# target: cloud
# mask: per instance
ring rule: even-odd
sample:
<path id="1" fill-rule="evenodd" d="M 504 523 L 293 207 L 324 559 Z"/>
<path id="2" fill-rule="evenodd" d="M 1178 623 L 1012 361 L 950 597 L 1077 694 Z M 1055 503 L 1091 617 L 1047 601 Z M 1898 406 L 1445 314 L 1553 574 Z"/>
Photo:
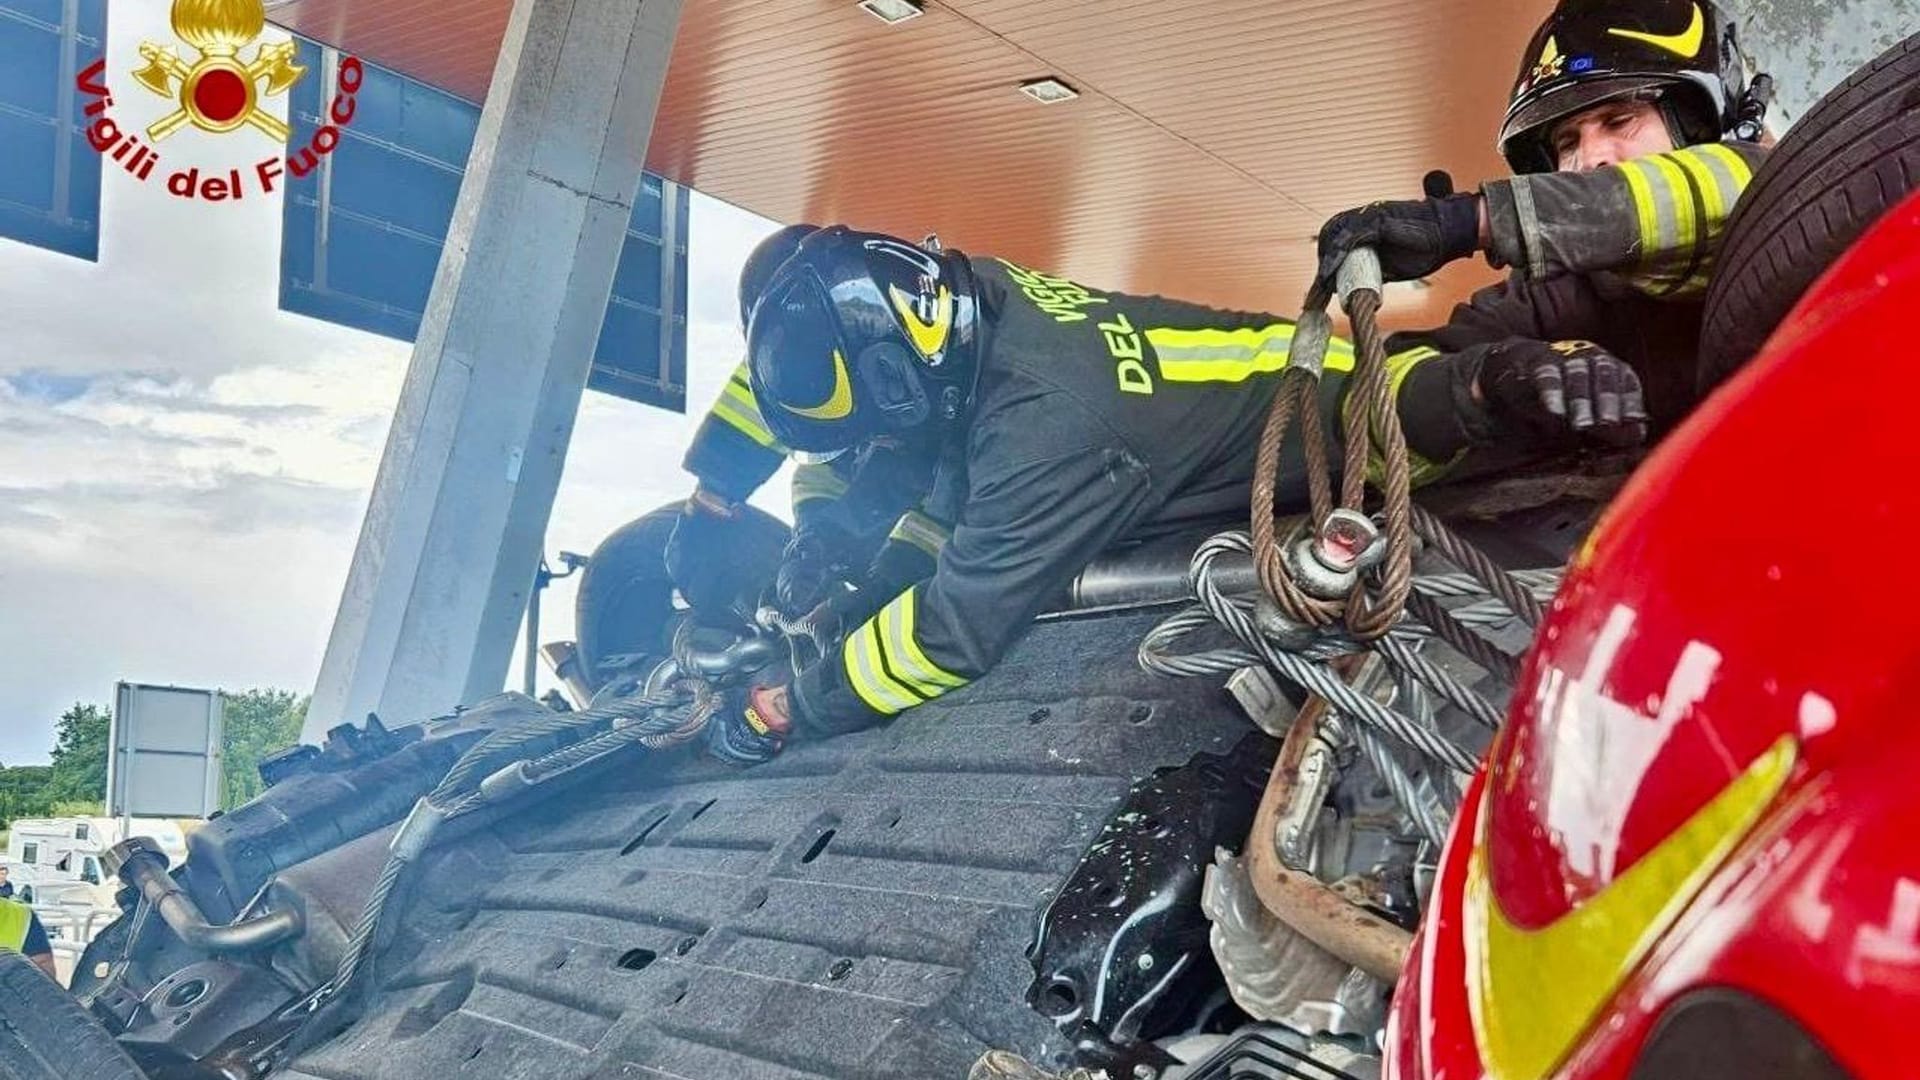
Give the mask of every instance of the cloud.
<path id="1" fill-rule="evenodd" d="M 276 198 L 213 205 L 176 199 L 111 169 L 103 171 L 101 259 L 94 264 L 0 239 L 0 532 L 0 763 L 44 761 L 55 716 L 75 700 L 108 701 L 118 679 L 190 685 L 312 688 L 412 346 L 278 310 L 281 204 Z M 547 550 L 590 551 L 613 528 L 692 489 L 678 462 L 694 428 L 742 354 L 734 285 L 744 255 L 775 224 L 696 194 L 693 201 L 689 278 L 689 415 L 679 416 L 590 392 L 583 401 L 549 528 Z M 167 34 L 165 5 L 110 6 L 110 71 L 133 70 L 138 40 Z M 545 598 L 545 640 L 572 636 L 572 582 L 561 582 Z M 237 145 L 189 129 L 171 138 L 167 154 L 204 159 Z M 754 500 L 778 514 L 789 508 L 784 477 Z M 130 126 L 155 118 L 133 113 L 135 95 L 120 95 Z"/>
<path id="2" fill-rule="evenodd" d="M 39 369 L 31 369 L 5 377 L 4 383 L 17 398 L 55 405 L 70 401 L 86 393 L 91 383 L 90 377 L 55 373 Z"/>

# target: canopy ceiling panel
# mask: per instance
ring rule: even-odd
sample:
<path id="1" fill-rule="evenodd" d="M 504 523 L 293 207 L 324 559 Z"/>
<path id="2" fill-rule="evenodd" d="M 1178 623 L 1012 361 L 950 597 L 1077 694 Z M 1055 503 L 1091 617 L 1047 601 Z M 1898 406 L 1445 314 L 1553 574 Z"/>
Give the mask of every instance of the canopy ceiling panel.
<path id="1" fill-rule="evenodd" d="M 1009 257 L 1102 286 L 1285 312 L 1297 307 L 1311 273 L 1311 236 L 1328 213 L 1372 199 L 1416 194 L 1425 171 L 1445 167 L 1464 185 L 1503 171 L 1491 142 L 1520 50 L 1549 0 L 1306 0 L 1232 3 L 1225 0 L 928 0 L 925 14 L 890 27 L 847 0 L 687 0 L 648 160 L 652 171 L 780 221 L 840 221 Z M 485 98 L 511 0 L 286 0 L 268 6 L 274 21 L 475 101 Z M 1395 290 L 1388 310 L 1398 325 L 1443 318 L 1446 305 L 1494 275 L 1478 263 L 1445 270 L 1428 289 Z M 1050 75 L 1080 91 L 1078 99 L 1043 105 L 1018 92 L 1019 83 Z"/>

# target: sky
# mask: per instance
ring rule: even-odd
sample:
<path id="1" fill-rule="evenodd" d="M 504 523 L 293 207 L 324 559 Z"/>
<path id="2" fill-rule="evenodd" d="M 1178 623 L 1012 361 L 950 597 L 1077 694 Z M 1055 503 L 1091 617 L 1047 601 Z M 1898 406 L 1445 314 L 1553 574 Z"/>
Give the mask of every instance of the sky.
<path id="1" fill-rule="evenodd" d="M 411 348 L 405 343 L 278 311 L 280 201 L 252 193 L 239 203 L 190 202 L 103 167 L 101 251 L 97 264 L 0 239 L 0 758 L 7 765 L 45 762 L 58 714 L 76 701 L 110 703 L 117 680 L 234 689 L 277 687 L 308 693 L 316 676 Z M 589 552 L 612 528 L 690 491 L 693 481 L 677 464 L 695 425 L 741 355 L 734 284 L 747 250 L 775 224 L 695 193 L 689 244 L 689 416 L 587 393 L 549 526 L 546 550 Z M 109 4 L 109 74 L 123 128 L 145 128 L 167 104 L 132 84 L 140 39 L 167 39 L 166 4 Z M 250 132 L 214 137 L 189 128 L 167 140 L 164 159 L 245 167 L 261 155 Z M 542 641 L 572 637 L 573 581 L 561 581 L 543 599 Z M 785 484 L 777 478 L 754 501 L 785 515 Z"/>

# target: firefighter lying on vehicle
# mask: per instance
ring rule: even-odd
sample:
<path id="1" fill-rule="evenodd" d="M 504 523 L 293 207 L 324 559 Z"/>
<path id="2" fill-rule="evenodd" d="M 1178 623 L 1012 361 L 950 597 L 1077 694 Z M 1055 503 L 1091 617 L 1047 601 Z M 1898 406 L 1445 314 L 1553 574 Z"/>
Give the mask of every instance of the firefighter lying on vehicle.
<path id="1" fill-rule="evenodd" d="M 933 454 L 896 440 L 824 461 L 800 453 L 791 488 L 795 526 L 775 576 L 774 602 L 787 616 L 803 616 L 827 599 L 848 605 L 860 595 L 885 597 L 930 575 L 946 530 L 921 509 L 935 478 Z M 729 594 L 743 577 L 714 554 L 728 550 L 728 536 L 741 504 L 773 475 L 790 453 L 767 427 L 752 392 L 746 363 L 734 371 L 690 443 L 682 464 L 698 481 L 665 552 L 668 572 L 695 609 L 720 610 L 748 599 Z M 817 227 L 798 224 L 775 231 L 757 245 L 744 264 L 739 285 L 742 334 L 753 305 L 773 273 Z M 839 587 L 842 582 L 859 586 L 857 593 Z"/>
<path id="2" fill-rule="evenodd" d="M 1429 479 L 1476 445 L 1538 446 L 1581 434 L 1615 443 L 1639 439 L 1649 411 L 1656 433 L 1676 423 L 1695 399 L 1691 363 L 1705 284 L 1722 226 L 1764 150 L 1738 138 L 1758 135 L 1764 102 L 1748 89 L 1733 26 L 1712 6 L 1649 0 L 1624 3 L 1566 0 L 1533 36 L 1501 133 L 1501 148 L 1520 176 L 1484 185 L 1480 194 L 1371 205 L 1336 217 L 1322 234 L 1323 265 L 1329 272 L 1355 246 L 1375 246 L 1392 278 L 1416 277 L 1483 247 L 1496 264 L 1515 267 L 1507 284 L 1480 292 L 1441 329 L 1394 339 L 1394 387 L 1420 479 Z M 1147 508 L 1132 507 L 1111 469 L 1077 495 L 1102 490 L 1116 497 L 1105 537 L 1041 525 L 1028 531 L 1093 543 L 1060 566 L 998 538 L 1024 572 L 1001 592 L 974 584 L 984 565 L 971 555 L 918 589 L 905 588 L 847 638 L 838 664 L 801 678 L 791 695 L 763 689 L 734 732 L 752 752 L 765 752 L 789 716 L 822 733 L 864 726 L 983 673 L 1051 589 L 1080 568 L 1104 545 L 1192 516 L 1179 508 L 1236 508 L 1247 479 L 1164 465 L 1148 472 Z M 1049 275 L 1000 263 L 1014 289 L 1063 326 L 1086 322 L 1106 345 L 1114 395 L 1152 395 L 1155 386 L 1203 378 L 1246 384 L 1225 403 L 1232 423 L 1211 423 L 1205 410 L 1160 431 L 1205 432 L 1232 464 L 1245 463 L 1292 326 L 1277 317 L 1189 309 L 1198 327 L 1219 316 L 1218 334 L 1241 335 L 1239 367 L 1190 363 L 1142 333 L 1128 312 L 1166 300 L 1099 294 Z M 926 366 L 906 373 L 934 372 L 946 361 L 924 349 L 945 302 L 988 319 L 996 349 L 1000 309 L 950 289 L 951 301 L 940 300 L 942 257 L 928 257 L 928 293 L 874 278 L 926 310 L 896 325 Z M 924 515 L 935 522 L 960 520 L 967 486 L 980 496 L 980 436 L 930 438 L 925 423 L 904 426 L 926 454 L 940 441 L 951 459 L 938 470 L 957 494 Z M 1095 404 L 1096 419 L 1119 437 L 1121 461 L 1139 466 L 1138 440 L 1155 429 L 1140 409 L 1109 417 Z M 919 624 L 951 622 L 932 631 L 932 651 L 910 627 L 928 596 L 964 609 L 974 588 L 982 618 L 918 615 Z M 820 417 L 830 400 L 775 412 L 773 425 Z M 758 356 L 757 387 L 780 386 L 780 368 L 770 350 Z M 906 384 L 884 367 L 849 378 Z M 1330 371 L 1325 406 L 1337 403 L 1341 376 Z M 951 419 L 977 407 L 969 385 Z M 918 248 L 870 237 L 892 247 L 900 263 Z M 1020 464 L 1021 476 L 1043 473 L 1037 459 Z M 958 385 L 950 377 L 942 392 L 950 406 Z M 1115 320 L 1088 317 L 1112 303 Z"/>
<path id="3" fill-rule="evenodd" d="M 865 728 L 964 684 L 989 669 L 1040 606 L 1105 547 L 1244 510 L 1257 437 L 1287 357 L 1294 324 L 1273 314 L 1219 310 L 1171 299 L 1104 292 L 1000 259 L 926 250 L 898 239 L 835 227 L 810 235 L 772 278 L 753 312 L 748 341 L 752 396 L 766 425 L 783 446 L 823 456 L 888 441 L 939 452 L 931 516 L 954 524 L 931 576 L 899 590 L 866 620 L 849 624 L 836 652 L 800 674 L 792 686 L 739 692 L 713 729 L 710 746 L 719 756 L 748 762 L 772 755 L 787 732 L 814 737 Z M 1389 362 L 1407 442 L 1432 472 L 1479 442 L 1558 447 L 1580 439 L 1633 441 L 1645 421 L 1633 372 L 1591 345 L 1543 345 L 1472 358 L 1479 379 L 1461 395 L 1406 392 L 1418 381 L 1450 386 L 1457 359 L 1422 345 L 1394 355 Z M 1320 404 L 1335 431 L 1354 351 L 1337 340 L 1328 353 Z M 1282 497 L 1305 491 L 1298 446 L 1282 457 Z M 1530 373 L 1544 364 L 1563 374 L 1553 394 L 1538 392 Z M 1592 417 L 1576 433 L 1568 415 Z"/>
<path id="4" fill-rule="evenodd" d="M 1439 329 L 1393 337 L 1390 349 L 1424 345 L 1455 355 L 1489 355 L 1546 341 L 1589 340 L 1637 371 L 1656 437 L 1684 417 L 1697 398 L 1695 366 L 1706 289 L 1725 222 L 1766 151 L 1760 144 L 1766 93 L 1762 78 L 1750 87 L 1734 24 L 1709 0 L 1563 0 L 1535 32 L 1523 58 L 1499 135 L 1499 148 L 1517 176 L 1483 184 L 1478 192 L 1376 203 L 1335 215 L 1320 232 L 1320 273 L 1328 278 L 1355 247 L 1374 247 L 1389 280 L 1420 279 L 1450 261 L 1484 250 L 1493 265 L 1513 268 L 1507 282 L 1478 291 Z M 1473 364 L 1462 361 L 1455 372 L 1469 376 Z"/>

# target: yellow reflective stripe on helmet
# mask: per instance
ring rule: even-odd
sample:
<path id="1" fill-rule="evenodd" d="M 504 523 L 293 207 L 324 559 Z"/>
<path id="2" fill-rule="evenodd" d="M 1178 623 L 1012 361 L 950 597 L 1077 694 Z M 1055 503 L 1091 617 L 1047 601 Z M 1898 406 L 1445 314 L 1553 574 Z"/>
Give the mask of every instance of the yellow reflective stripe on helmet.
<path id="1" fill-rule="evenodd" d="M 966 679 L 940 668 L 929 659 L 916 640 L 915 623 L 916 588 L 909 588 L 894 599 L 873 618 L 881 624 L 881 640 L 885 647 L 890 669 L 924 697 L 931 698 L 966 684 Z"/>
<path id="2" fill-rule="evenodd" d="M 949 536 L 949 531 L 938 522 L 917 510 L 911 510 L 901 516 L 888 534 L 888 540 L 902 542 L 917 548 L 936 559 Z"/>
<path id="3" fill-rule="evenodd" d="M 798 464 L 793 475 L 792 486 L 792 499 L 795 504 L 811 501 L 838 499 L 846 494 L 849 485 L 828 464 L 820 463 Z"/>
<path id="4" fill-rule="evenodd" d="M 1277 323 L 1263 328 L 1215 329 L 1148 328 L 1144 335 L 1154 348 L 1162 379 L 1175 382 L 1240 382 L 1256 374 L 1270 373 L 1285 368 L 1295 327 L 1290 323 Z M 1351 343 L 1337 337 L 1330 341 L 1324 368 L 1339 371 L 1352 371 L 1354 356 Z"/>
<path id="5" fill-rule="evenodd" d="M 30 928 L 31 908 L 22 903 L 8 899 L 0 899 L 0 950 L 22 952 Z"/>
<path id="6" fill-rule="evenodd" d="M 845 672 L 850 686 L 867 706 L 881 714 L 891 716 L 919 703 L 921 699 L 887 672 L 882 659 L 878 625 L 879 616 L 875 615 L 847 639 L 842 648 Z"/>

